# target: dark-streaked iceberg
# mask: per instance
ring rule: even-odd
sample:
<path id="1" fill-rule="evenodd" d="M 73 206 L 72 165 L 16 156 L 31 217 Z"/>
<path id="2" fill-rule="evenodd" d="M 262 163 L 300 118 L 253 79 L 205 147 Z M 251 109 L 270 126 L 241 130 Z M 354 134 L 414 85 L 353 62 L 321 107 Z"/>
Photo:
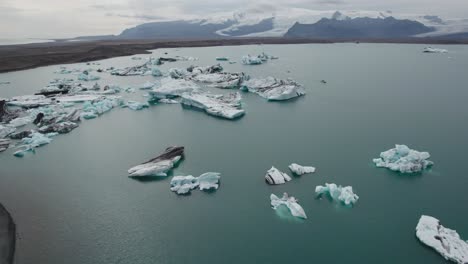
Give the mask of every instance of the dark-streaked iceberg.
<path id="1" fill-rule="evenodd" d="M 353 189 L 351 186 L 341 187 L 343 186 L 338 186 L 334 183 L 330 184 L 326 183 L 325 186 L 316 186 L 315 192 L 319 197 L 322 195 L 328 194 L 331 198 L 335 200 L 343 203 L 346 205 L 352 205 L 356 203 L 359 198 L 353 191 Z"/>
<path id="2" fill-rule="evenodd" d="M 282 80 L 272 77 L 268 77 L 263 79 L 252 79 L 245 81 L 242 85 L 242 89 L 246 91 L 255 93 L 266 99 L 270 101 L 278 101 L 287 100 L 304 95 L 305 95 L 305 91 L 304 87 L 300 84 L 291 79 Z"/>
<path id="3" fill-rule="evenodd" d="M 422 215 L 416 227 L 416 236 L 422 243 L 434 249 L 446 259 L 459 264 L 464 264 L 468 263 L 468 241 L 462 240 L 456 231 L 445 227 L 441 225 L 439 220 L 430 216 Z"/>
<path id="4" fill-rule="evenodd" d="M 394 148 L 381 153 L 379 158 L 373 159 L 373 161 L 377 167 L 384 167 L 389 169 L 393 171 L 398 171 L 402 173 L 413 173 L 420 172 L 424 170 L 433 165 L 433 162 L 428 160 L 430 158 L 430 154 L 427 152 L 421 152 L 411 149 L 405 145 L 400 145 L 396 144 Z"/>
<path id="5" fill-rule="evenodd" d="M 287 207 L 292 215 L 299 218 L 307 219 L 307 217 L 303 208 L 298 204 L 298 200 L 292 196 L 290 196 L 286 193 L 285 192 L 281 198 L 280 198 L 274 194 L 270 194 L 271 205 L 274 210 L 276 210 L 281 206 L 283 205 Z"/>
<path id="6" fill-rule="evenodd" d="M 270 167 L 272 168 L 268 170 L 266 176 L 265 174 L 265 179 L 268 184 L 275 185 L 283 184 L 289 181 L 291 181 L 291 177 L 286 173 L 280 171 L 276 168 L 274 167 Z"/>
<path id="7" fill-rule="evenodd" d="M 128 171 L 130 177 L 145 176 L 161 176 L 166 177 L 168 171 L 172 169 L 184 156 L 184 147 L 173 146 L 175 147 L 168 147 L 163 153 L 156 157 L 148 161 L 136 166 L 132 167 Z"/>

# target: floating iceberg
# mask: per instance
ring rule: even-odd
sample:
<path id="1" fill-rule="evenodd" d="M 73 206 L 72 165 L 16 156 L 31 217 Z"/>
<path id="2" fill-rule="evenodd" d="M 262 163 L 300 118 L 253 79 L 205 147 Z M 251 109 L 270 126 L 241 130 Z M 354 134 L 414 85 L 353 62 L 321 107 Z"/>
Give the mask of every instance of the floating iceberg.
<path id="1" fill-rule="evenodd" d="M 7 123 L 16 118 L 19 116 L 19 110 L 17 111 L 11 111 L 8 109 L 6 99 L 4 99 L 0 98 L 0 123 L 2 122 Z"/>
<path id="2" fill-rule="evenodd" d="M 176 100 L 170 99 L 161 99 L 157 102 L 168 104 L 178 104 L 180 103 Z"/>
<path id="3" fill-rule="evenodd" d="M 192 77 L 191 79 L 195 81 L 208 84 L 213 87 L 227 89 L 239 89 L 244 81 L 248 80 L 249 77 L 242 73 L 210 73 L 208 74 L 199 74 Z"/>
<path id="4" fill-rule="evenodd" d="M 463 241 L 455 230 L 452 230 L 441 225 L 439 220 L 430 216 L 422 215 L 416 227 L 416 235 L 422 243 L 434 249 L 446 259 L 459 264 L 464 264 L 468 263 L 468 241 Z"/>
<path id="5" fill-rule="evenodd" d="M 83 105 L 82 114 L 81 112 L 81 117 L 88 119 L 94 118 L 104 113 L 109 111 L 122 103 L 121 99 L 116 97 L 117 98 L 105 98 L 101 100 L 92 102 L 85 102 Z"/>
<path id="6" fill-rule="evenodd" d="M 121 106 L 126 107 L 127 107 L 132 110 L 141 110 L 149 107 L 149 104 L 147 103 L 142 103 L 135 101 L 129 101 L 125 104 Z"/>
<path id="7" fill-rule="evenodd" d="M 199 183 L 198 178 L 194 177 L 191 175 L 187 176 L 174 176 L 171 181 L 170 183 L 171 187 L 170 189 L 178 194 L 186 194 L 188 193 L 199 186 Z"/>
<path id="8" fill-rule="evenodd" d="M 143 176 L 167 176 L 167 172 L 175 166 L 179 160 L 183 157 L 184 153 L 184 147 L 169 147 L 160 155 L 155 158 L 150 160 L 146 162 L 131 168 L 128 171 L 130 177 Z"/>
<path id="9" fill-rule="evenodd" d="M 31 108 L 48 105 L 52 103 L 52 99 L 45 97 L 47 96 L 41 95 L 25 95 L 23 96 L 17 96 L 10 99 L 7 103 L 7 105 L 27 108 Z"/>
<path id="10" fill-rule="evenodd" d="M 151 75 L 152 73 L 152 68 L 153 62 L 154 61 L 150 60 L 149 61 L 141 65 L 139 65 L 122 69 L 112 69 L 111 72 L 112 75 L 123 76 L 134 76 L 138 75 L 142 76 L 147 75 Z"/>
<path id="11" fill-rule="evenodd" d="M 290 196 L 286 193 L 284 193 L 282 198 L 277 197 L 274 193 L 270 195 L 271 205 L 274 210 L 275 210 L 282 205 L 286 206 L 289 210 L 292 215 L 300 218 L 307 219 L 307 217 L 302 207 L 298 204 L 298 200 L 293 197 L 294 196 Z"/>
<path id="12" fill-rule="evenodd" d="M 216 95 L 204 92 L 198 93 L 186 93 L 182 95 L 182 99 L 181 103 L 184 105 L 193 107 L 198 108 L 203 110 L 207 113 L 211 115 L 220 117 L 228 119 L 234 119 L 242 116 L 245 114 L 245 110 L 242 109 L 241 101 L 241 97 L 239 93 L 233 93 L 222 95 Z"/>
<path id="13" fill-rule="evenodd" d="M 9 125 L 17 128 L 20 127 L 24 126 L 30 123 L 32 123 L 32 121 L 30 117 L 26 116 L 27 117 L 19 117 L 14 119 L 9 122 Z"/>
<path id="14" fill-rule="evenodd" d="M 183 69 L 176 68 L 173 68 L 169 69 L 169 76 L 174 79 L 182 79 L 189 75 L 189 72 L 187 70 Z"/>
<path id="15" fill-rule="evenodd" d="M 227 57 L 216 57 L 216 60 L 219 61 L 229 61 L 229 58 Z"/>
<path id="16" fill-rule="evenodd" d="M 446 53 L 449 51 L 445 49 L 434 48 L 430 47 L 425 47 L 427 48 L 424 48 L 423 52 L 426 53 Z"/>
<path id="17" fill-rule="evenodd" d="M 16 131 L 16 128 L 15 127 L 7 126 L 7 125 L 5 126 L 1 124 L 0 125 L 0 139 L 3 138 L 4 138 Z"/>
<path id="18" fill-rule="evenodd" d="M 151 70 L 151 75 L 155 77 L 159 77 L 163 76 L 163 74 L 157 67 L 153 67 Z"/>
<path id="19" fill-rule="evenodd" d="M 156 100 L 162 99 L 169 98 L 169 99 L 179 97 L 184 93 L 189 93 L 199 89 L 199 86 L 192 81 L 188 81 L 183 79 L 178 80 L 169 78 L 165 78 L 160 81 L 160 86 L 153 88 L 149 93 L 151 101 Z"/>
<path id="20" fill-rule="evenodd" d="M 315 190 L 316 194 L 320 196 L 324 194 L 328 194 L 332 199 L 337 200 L 342 202 L 346 205 L 351 205 L 355 203 L 356 203 L 359 198 L 356 194 L 355 195 L 351 186 L 341 187 L 343 186 L 338 186 L 335 184 L 330 184 L 326 183 L 325 186 L 317 186 Z"/>
<path id="21" fill-rule="evenodd" d="M 88 73 L 90 72 L 87 71 L 83 71 L 82 73 L 78 75 L 78 80 L 85 81 L 95 81 L 100 79 L 100 77 L 99 76 L 95 76 Z"/>
<path id="22" fill-rule="evenodd" d="M 79 126 L 78 124 L 73 122 L 67 121 L 63 122 L 61 122 L 53 124 L 46 126 L 41 127 L 38 131 L 41 133 L 56 133 L 63 134 L 71 132 L 71 131 Z"/>
<path id="23" fill-rule="evenodd" d="M 151 82 L 148 81 L 138 87 L 139 89 L 144 90 L 151 89 L 153 88 L 155 84 Z"/>
<path id="24" fill-rule="evenodd" d="M 189 72 L 193 74 L 194 75 L 202 74 L 206 74 L 219 73 L 223 71 L 223 67 L 219 64 L 217 64 L 215 65 L 202 67 L 200 66 L 191 66 L 187 68 L 187 72 Z"/>
<path id="25" fill-rule="evenodd" d="M 26 137 L 30 137 L 32 135 L 33 131 L 29 130 L 24 130 L 26 131 L 22 131 L 10 134 L 9 137 L 12 139 L 18 139 L 16 140 L 22 139 Z"/>
<path id="26" fill-rule="evenodd" d="M 272 168 L 268 170 L 266 175 L 265 176 L 265 180 L 266 180 L 268 184 L 275 185 L 283 184 L 289 181 L 291 181 L 291 177 L 287 174 L 278 170 L 277 168 L 273 167 Z"/>
<path id="27" fill-rule="evenodd" d="M 296 97 L 300 96 L 305 95 L 305 90 L 303 86 L 291 79 L 282 80 L 270 77 L 263 79 L 252 79 L 247 81 L 243 83 L 243 89 L 257 94 L 271 101 L 276 101 L 287 100 Z"/>
<path id="28" fill-rule="evenodd" d="M 92 101 L 99 100 L 104 98 L 102 95 L 98 94 L 77 94 L 75 95 L 69 95 L 61 96 L 57 96 L 56 99 L 57 102 L 66 103 L 74 103 Z"/>
<path id="29" fill-rule="evenodd" d="M 259 65 L 264 63 L 264 62 L 261 58 L 253 56 L 247 55 L 242 57 L 242 63 L 245 65 Z"/>
<path id="30" fill-rule="evenodd" d="M 405 145 L 400 145 L 396 144 L 394 148 L 381 153 L 379 158 L 373 159 L 373 161 L 377 167 L 383 167 L 388 168 L 393 171 L 398 171 L 404 173 L 411 173 L 420 172 L 433 165 L 433 162 L 428 160 L 430 158 L 430 154 L 427 152 L 421 152 L 411 149 Z"/>
<path id="31" fill-rule="evenodd" d="M 220 173 L 214 172 L 208 172 L 203 174 L 198 177 L 199 187 L 200 190 L 207 190 L 214 189 L 218 189 L 219 185 Z"/>
<path id="32" fill-rule="evenodd" d="M 316 167 L 306 166 L 302 166 L 295 163 L 292 163 L 289 167 L 292 172 L 297 175 L 301 175 L 310 173 L 314 173 L 316 169 L 314 168 Z"/>
<path id="33" fill-rule="evenodd" d="M 35 149 L 38 147 L 48 144 L 52 141 L 52 137 L 56 136 L 57 134 L 58 133 L 54 133 L 42 134 L 37 132 L 33 132 L 30 137 L 23 138 L 21 141 L 22 145 L 17 148 L 21 149 L 17 151 L 14 154 L 14 156 L 19 157 L 23 157 L 26 152 L 31 152 L 35 153 Z"/>
<path id="34" fill-rule="evenodd" d="M 7 150 L 9 146 L 11 141 L 8 139 L 0 139 L 0 152 L 2 152 L 6 150 L 6 148 Z"/>

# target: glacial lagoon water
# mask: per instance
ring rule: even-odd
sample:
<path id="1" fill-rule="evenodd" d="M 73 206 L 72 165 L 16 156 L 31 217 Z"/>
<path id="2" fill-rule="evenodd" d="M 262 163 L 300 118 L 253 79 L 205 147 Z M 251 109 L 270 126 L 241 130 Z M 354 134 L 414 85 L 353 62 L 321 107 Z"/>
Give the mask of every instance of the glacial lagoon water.
<path id="1" fill-rule="evenodd" d="M 198 61 L 167 63 L 161 69 L 214 64 L 216 56 L 227 56 L 239 62 L 242 55 L 264 52 L 281 58 L 259 66 L 222 63 L 226 71 L 243 71 L 255 77 L 290 77 L 305 85 L 307 96 L 283 103 L 268 102 L 254 94 L 242 93 L 247 114 L 239 120 L 229 121 L 211 117 L 202 112 L 185 109 L 178 105 L 157 105 L 142 111 L 117 108 L 94 120 L 84 121 L 79 128 L 66 135 L 57 136 L 51 144 L 37 149 L 37 154 L 16 159 L 10 150 L 0 154 L 0 201 L 10 212 L 16 221 L 18 232 L 16 263 L 80 264 L 115 263 L 127 264 L 166 263 L 445 263 L 443 258 L 420 243 L 415 236 L 415 227 L 422 213 L 433 216 L 468 240 L 468 180 L 465 161 L 468 145 L 468 46 L 440 46 L 449 49 L 449 54 L 422 54 L 422 45 L 368 44 L 315 44 L 311 45 L 277 45 L 195 48 L 155 50 L 153 56 L 169 56 L 182 55 L 198 57 Z M 186 157 L 173 175 L 199 175 L 210 170 L 222 173 L 220 189 L 215 192 L 194 191 L 190 196 L 179 196 L 169 190 L 170 178 L 141 181 L 127 178 L 127 169 L 156 155 L 169 145 L 186 146 Z M 403 175 L 375 167 L 371 160 L 397 143 L 431 153 L 434 167 L 420 175 Z M 55 78 L 67 77 L 51 73 L 60 66 L 52 66 L 0 75 L 0 80 L 12 83 L 0 86 L 0 98 L 33 93 Z M 352 186 L 360 198 L 354 208 L 346 208 L 327 199 L 315 199 L 314 188 L 327 182 Z M 293 162 L 317 167 L 317 173 L 296 177 L 284 186 L 268 186 L 263 177 L 272 165 L 289 173 L 287 166 Z M 308 220 L 298 220 L 270 208 L 269 195 L 287 192 L 297 198 L 307 214 Z M 119 67 L 142 63 L 125 56 L 101 61 L 101 65 L 68 65 L 77 68 Z M 144 83 L 154 77 L 117 77 L 102 73 L 101 84 L 115 83 L 124 86 Z M 131 96 L 141 101 L 145 99 L 139 92 Z"/>

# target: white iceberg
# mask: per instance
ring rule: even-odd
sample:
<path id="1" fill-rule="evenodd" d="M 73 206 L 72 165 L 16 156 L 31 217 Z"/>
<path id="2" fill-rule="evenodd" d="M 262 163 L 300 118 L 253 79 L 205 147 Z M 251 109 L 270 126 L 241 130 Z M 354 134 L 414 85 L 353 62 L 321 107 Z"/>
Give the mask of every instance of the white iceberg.
<path id="1" fill-rule="evenodd" d="M 163 78 L 158 86 L 153 88 L 149 93 L 150 96 L 150 100 L 168 99 L 179 97 L 184 93 L 189 93 L 199 89 L 198 85 L 192 81 L 188 81 L 183 79 L 179 79 Z"/>
<path id="2" fill-rule="evenodd" d="M 210 115 L 216 116 L 228 119 L 234 119 L 242 116 L 245 114 L 245 110 L 242 109 L 241 100 L 241 95 L 237 92 L 238 93 L 233 93 L 221 95 L 217 95 L 204 92 L 197 93 L 186 93 L 182 95 L 181 103 L 184 105 L 193 107 L 198 108 L 203 110 Z"/>
<path id="3" fill-rule="evenodd" d="M 468 241 L 462 240 L 457 232 L 441 225 L 439 220 L 430 216 L 422 215 L 416 227 L 416 236 L 422 243 L 434 249 L 446 259 L 459 264 L 464 264 L 468 263 Z"/>
<path id="4" fill-rule="evenodd" d="M 184 154 L 184 147 L 169 147 L 160 155 L 146 162 L 131 168 L 128 171 L 130 177 L 145 176 L 167 176 L 167 172 L 173 168 L 177 164 L 179 160 L 181 160 Z"/>
<path id="5" fill-rule="evenodd" d="M 179 104 L 179 101 L 171 99 L 161 99 L 157 102 L 161 103 L 170 104 Z"/>
<path id="6" fill-rule="evenodd" d="M 437 48 L 427 47 L 425 48 L 424 48 L 423 52 L 426 53 L 447 53 L 448 51 L 449 50 Z"/>
<path id="7" fill-rule="evenodd" d="M 92 101 L 99 100 L 105 98 L 101 95 L 99 94 L 78 94 L 74 95 L 71 95 L 57 96 L 56 99 L 57 102 L 66 103 L 74 103 Z"/>
<path id="8" fill-rule="evenodd" d="M 25 96 L 20 96 L 12 97 L 7 103 L 7 105 L 13 106 L 17 106 L 27 108 L 31 108 L 48 105 L 52 103 L 52 99 L 45 97 L 47 96 L 41 95 L 23 95 Z"/>
<path id="9" fill-rule="evenodd" d="M 338 186 L 335 184 L 330 184 L 326 183 L 325 186 L 317 186 L 315 190 L 316 194 L 320 196 L 324 194 L 328 194 L 332 199 L 342 202 L 346 205 L 351 205 L 356 203 L 359 198 L 353 191 L 352 187 L 351 186 L 341 187 L 343 186 Z"/>
<path id="10" fill-rule="evenodd" d="M 195 81 L 203 83 L 208 84 L 213 87 L 227 89 L 236 89 L 241 87 L 242 83 L 246 80 L 248 80 L 248 76 L 243 73 L 227 73 L 221 72 L 223 73 L 218 73 L 200 74 L 194 75 L 191 79 Z"/>
<path id="11" fill-rule="evenodd" d="M 303 86 L 291 79 L 281 80 L 273 77 L 269 77 L 264 79 L 252 79 L 244 82 L 241 89 L 251 92 L 255 93 L 271 101 L 279 101 L 286 100 L 304 95 L 305 95 L 305 90 Z"/>
<path id="12" fill-rule="evenodd" d="M 174 176 L 171 181 L 170 183 L 171 187 L 170 189 L 178 194 L 185 194 L 190 193 L 190 191 L 198 187 L 199 183 L 198 178 L 194 177 L 191 175 L 187 176 Z"/>
<path id="13" fill-rule="evenodd" d="M 274 167 L 270 167 L 272 168 L 268 170 L 266 175 L 265 176 L 265 180 L 266 180 L 268 184 L 275 185 L 283 184 L 289 181 L 291 181 L 291 177 L 286 173 L 280 171 L 276 168 Z"/>
<path id="14" fill-rule="evenodd" d="M 14 119 L 9 122 L 9 125 L 17 128 L 20 127 L 24 126 L 32 122 L 31 118 L 28 116 L 24 117 L 19 117 Z"/>
<path id="15" fill-rule="evenodd" d="M 126 107 L 127 107 L 132 110 L 141 110 L 149 107 L 149 104 L 147 103 L 143 103 L 135 101 L 129 101 L 121 106 Z"/>
<path id="16" fill-rule="evenodd" d="M 433 165 L 433 162 L 428 160 L 430 158 L 430 154 L 427 152 L 421 152 L 411 149 L 405 145 L 400 145 L 396 144 L 394 148 L 381 153 L 379 158 L 373 159 L 373 161 L 377 167 L 384 167 L 389 169 L 393 171 L 398 171 L 404 173 L 413 173 L 420 172 Z"/>
<path id="17" fill-rule="evenodd" d="M 0 139 L 3 138 L 7 137 L 10 134 L 14 133 L 16 130 L 16 128 L 11 126 L 5 125 L 0 124 Z"/>
<path id="18" fill-rule="evenodd" d="M 302 207 L 298 204 L 298 200 L 296 199 L 292 196 L 290 196 L 286 193 L 284 193 L 282 198 L 277 197 L 274 193 L 270 195 L 271 205 L 274 210 L 276 210 L 282 205 L 286 206 L 289 210 L 292 215 L 300 218 L 307 219 L 305 212 Z"/>
<path id="19" fill-rule="evenodd" d="M 151 89 L 156 85 L 153 83 L 148 81 L 144 83 L 138 87 L 139 89 L 144 90 Z"/>
<path id="20" fill-rule="evenodd" d="M 264 63 L 264 61 L 260 58 L 257 56 L 253 56 L 247 55 L 242 57 L 242 63 L 245 65 L 259 65 Z"/>
<path id="21" fill-rule="evenodd" d="M 292 163 L 289 167 L 292 172 L 297 175 L 301 175 L 305 174 L 314 173 L 316 169 L 315 167 L 309 166 L 302 166 L 298 164 L 294 163 Z"/>
<path id="22" fill-rule="evenodd" d="M 199 187 L 200 190 L 207 190 L 214 189 L 218 189 L 219 185 L 220 173 L 214 172 L 206 172 L 208 173 L 204 173 L 198 177 Z"/>

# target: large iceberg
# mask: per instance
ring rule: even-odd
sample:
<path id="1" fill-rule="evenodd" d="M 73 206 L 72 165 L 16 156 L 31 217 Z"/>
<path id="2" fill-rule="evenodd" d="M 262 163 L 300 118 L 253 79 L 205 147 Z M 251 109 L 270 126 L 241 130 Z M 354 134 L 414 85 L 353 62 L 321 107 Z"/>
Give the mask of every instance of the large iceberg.
<path id="1" fill-rule="evenodd" d="M 84 71 L 78 75 L 78 80 L 85 81 L 95 81 L 100 79 L 100 77 L 98 76 L 91 75 L 88 71 Z"/>
<path id="2" fill-rule="evenodd" d="M 287 100 L 296 97 L 300 96 L 305 95 L 305 90 L 303 86 L 291 79 L 281 80 L 273 77 L 269 77 L 264 79 L 252 79 L 244 82 L 241 89 L 251 92 L 255 93 L 271 101 L 276 101 Z"/>
<path id="3" fill-rule="evenodd" d="M 171 181 L 170 186 L 171 184 L 171 190 L 179 194 L 187 194 L 192 190 L 198 187 L 202 190 L 218 189 L 219 185 L 220 173 L 214 172 L 208 172 L 203 174 L 198 177 L 193 177 L 192 175 L 186 176 L 174 176 Z"/>
<path id="4" fill-rule="evenodd" d="M 241 96 L 239 92 L 221 95 L 212 94 L 205 92 L 199 92 L 197 93 L 186 93 L 182 95 L 181 103 L 184 105 L 193 107 L 198 108 L 203 110 L 207 113 L 211 115 L 220 117 L 228 119 L 234 119 L 242 116 L 245 114 L 245 110 L 242 109 Z"/>
<path id="5" fill-rule="evenodd" d="M 291 181 L 291 177 L 286 173 L 279 171 L 277 168 L 273 167 L 272 168 L 268 170 L 266 176 L 265 174 L 265 179 L 268 184 L 275 185 L 283 184 L 289 181 Z"/>
<path id="6" fill-rule="evenodd" d="M 315 193 L 319 196 L 326 194 L 327 194 L 333 199 L 342 202 L 346 205 L 351 205 L 355 203 L 356 203 L 359 198 L 353 191 L 352 187 L 351 186 L 341 187 L 343 186 L 338 186 L 334 183 L 330 184 L 326 183 L 325 186 L 316 186 Z"/>
<path id="7" fill-rule="evenodd" d="M 283 198 L 280 198 L 274 194 L 270 194 L 271 205 L 274 210 L 276 210 L 282 205 L 286 206 L 289 210 L 292 215 L 300 218 L 307 219 L 305 212 L 302 207 L 298 204 L 298 200 L 296 199 L 292 196 L 290 196 L 286 193 L 284 193 L 282 197 Z"/>
<path id="8" fill-rule="evenodd" d="M 178 161 L 182 159 L 184 154 L 184 147 L 180 147 L 174 146 L 175 147 L 170 147 L 165 150 L 162 154 L 148 161 L 136 166 L 132 167 L 128 171 L 130 177 L 143 176 L 167 176 L 167 172 L 173 168 L 178 162 Z"/>
<path id="9" fill-rule="evenodd" d="M 426 245 L 434 249 L 446 259 L 459 264 L 464 264 L 468 263 L 468 241 L 462 240 L 457 232 L 441 225 L 439 220 L 430 216 L 422 215 L 416 227 L 416 235 L 419 240 Z"/>
<path id="10" fill-rule="evenodd" d="M 195 81 L 207 84 L 213 87 L 225 89 L 237 89 L 241 87 L 242 83 L 246 80 L 248 80 L 248 76 L 243 73 L 227 73 L 223 72 L 221 73 L 217 73 L 199 74 L 192 77 L 191 79 Z"/>
<path id="11" fill-rule="evenodd" d="M 20 149 L 14 153 L 14 156 L 19 157 L 23 157 L 26 152 L 31 152 L 35 153 L 35 149 L 38 147 L 48 144 L 52 141 L 52 137 L 56 136 L 57 134 L 58 133 L 54 133 L 42 134 L 34 131 L 30 137 L 23 138 L 21 141 L 22 145 L 18 147 Z"/>
<path id="12" fill-rule="evenodd" d="M 430 154 L 427 152 L 421 152 L 411 149 L 405 145 L 400 145 L 396 144 L 394 148 L 381 153 L 379 158 L 373 159 L 373 161 L 377 167 L 383 167 L 388 168 L 393 171 L 398 171 L 404 173 L 411 173 L 420 172 L 433 165 L 433 162 L 428 160 L 430 158 Z"/>
<path id="13" fill-rule="evenodd" d="M 449 50 L 437 48 L 427 47 L 425 48 L 424 48 L 423 52 L 426 53 L 447 53 L 448 51 Z"/>
<path id="14" fill-rule="evenodd" d="M 293 162 L 290 166 L 289 164 L 289 168 L 294 174 L 299 175 L 301 175 L 310 173 L 314 173 L 316 169 L 315 167 L 307 166 L 302 166 L 298 164 L 294 163 Z"/>
<path id="15" fill-rule="evenodd" d="M 179 97 L 184 93 L 188 93 L 199 89 L 199 86 L 192 81 L 181 79 L 164 78 L 157 87 L 153 88 L 149 93 L 151 101 L 156 100 L 169 98 L 168 99 Z"/>

